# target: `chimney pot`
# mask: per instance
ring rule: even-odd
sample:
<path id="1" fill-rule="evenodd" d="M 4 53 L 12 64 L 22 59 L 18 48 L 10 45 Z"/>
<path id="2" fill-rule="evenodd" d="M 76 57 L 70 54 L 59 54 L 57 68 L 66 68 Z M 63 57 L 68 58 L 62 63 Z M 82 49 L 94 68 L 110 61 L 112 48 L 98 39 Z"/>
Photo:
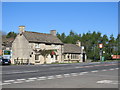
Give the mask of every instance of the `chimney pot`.
<path id="1" fill-rule="evenodd" d="M 19 25 L 19 32 L 21 33 L 25 31 L 25 26 L 21 25 L 20 27 Z"/>
<path id="2" fill-rule="evenodd" d="M 80 47 L 81 47 L 81 42 L 78 40 L 77 39 L 76 45 Z"/>
<path id="3" fill-rule="evenodd" d="M 56 30 L 51 30 L 50 33 L 51 35 L 56 36 Z"/>

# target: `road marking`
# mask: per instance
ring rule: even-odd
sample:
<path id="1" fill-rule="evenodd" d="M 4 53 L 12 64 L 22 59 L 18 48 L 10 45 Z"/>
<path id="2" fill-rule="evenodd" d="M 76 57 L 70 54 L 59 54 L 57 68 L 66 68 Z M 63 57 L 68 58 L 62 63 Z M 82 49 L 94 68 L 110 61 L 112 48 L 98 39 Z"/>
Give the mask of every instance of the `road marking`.
<path id="1" fill-rule="evenodd" d="M 108 71 L 105 69 L 103 70 L 101 71 Z"/>
<path id="2" fill-rule="evenodd" d="M 24 82 L 29 82 L 34 81 L 36 80 L 27 80 Z"/>
<path id="3" fill-rule="evenodd" d="M 65 77 L 70 77 L 70 74 L 64 74 Z"/>
<path id="4" fill-rule="evenodd" d="M 109 80 L 102 80 L 100 81 L 95 82 L 98 83 L 102 83 L 100 84 L 104 83 L 103 84 L 107 83 L 111 83 L 113 81 Z"/>
<path id="5" fill-rule="evenodd" d="M 12 83 L 23 83 L 23 81 L 19 81 L 17 82 L 18 81 Z"/>
<path id="6" fill-rule="evenodd" d="M 42 77 L 38 77 L 38 78 L 43 79 L 47 78 L 43 76 Z"/>
<path id="7" fill-rule="evenodd" d="M 79 72 L 79 75 L 83 75 L 85 74 L 81 72 L 80 74 Z"/>
<path id="8" fill-rule="evenodd" d="M 48 76 L 47 80 L 48 79 L 54 79 L 54 76 Z"/>
<path id="9" fill-rule="evenodd" d="M 114 69 L 108 69 L 112 71 L 112 70 L 116 70 Z"/>
<path id="10" fill-rule="evenodd" d="M 60 75 L 56 75 L 56 78 L 62 78 L 64 76 Z"/>
<path id="11" fill-rule="evenodd" d="M 76 73 L 71 73 L 72 76 L 78 76 L 78 74 Z"/>
<path id="12" fill-rule="evenodd" d="M 7 85 L 12 83 L 3 83 L 1 84 L 0 85 Z"/>
<path id="13" fill-rule="evenodd" d="M 80 72 L 84 74 L 87 73 L 89 72 L 87 72 Z"/>
<path id="14" fill-rule="evenodd" d="M 29 78 L 27 79 L 34 80 L 38 78 L 35 77 L 33 78 Z"/>
<path id="15" fill-rule="evenodd" d="M 96 70 L 94 71 L 90 71 L 93 72 L 99 72 Z"/>
<path id="16" fill-rule="evenodd" d="M 37 81 L 38 80 L 46 80 L 46 77 L 38 77 Z"/>
<path id="17" fill-rule="evenodd" d="M 100 80 L 102 81 L 98 81 L 95 83 L 101 84 L 120 84 L 120 83 L 118 83 L 118 81 L 106 80 Z"/>
<path id="18" fill-rule="evenodd" d="M 120 68 L 116 68 L 114 69 L 118 69 Z"/>
<path id="19" fill-rule="evenodd" d="M 3 81 L 7 83 L 8 82 L 14 82 L 16 80 L 5 80 L 7 81 Z"/>
<path id="20" fill-rule="evenodd" d="M 27 80 L 25 79 L 17 79 L 15 80 L 22 81 Z"/>

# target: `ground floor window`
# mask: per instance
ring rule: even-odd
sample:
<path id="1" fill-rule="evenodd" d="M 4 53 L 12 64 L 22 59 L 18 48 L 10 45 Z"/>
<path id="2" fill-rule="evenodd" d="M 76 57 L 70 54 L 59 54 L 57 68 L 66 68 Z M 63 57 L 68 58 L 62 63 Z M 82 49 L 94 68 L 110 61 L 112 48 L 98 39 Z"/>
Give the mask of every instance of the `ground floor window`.
<path id="1" fill-rule="evenodd" d="M 35 55 L 35 60 L 39 60 L 39 55 Z"/>
<path id="2" fill-rule="evenodd" d="M 55 56 L 55 60 L 57 60 L 58 56 L 56 54 Z"/>
<path id="3" fill-rule="evenodd" d="M 51 58 L 53 58 L 53 55 L 51 55 Z"/>

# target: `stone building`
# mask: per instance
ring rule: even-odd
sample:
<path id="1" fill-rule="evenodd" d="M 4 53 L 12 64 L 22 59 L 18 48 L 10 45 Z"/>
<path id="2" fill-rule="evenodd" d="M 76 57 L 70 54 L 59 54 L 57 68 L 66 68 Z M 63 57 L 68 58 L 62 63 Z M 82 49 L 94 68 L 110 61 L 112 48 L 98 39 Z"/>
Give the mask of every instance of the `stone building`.
<path id="1" fill-rule="evenodd" d="M 12 62 L 13 64 L 17 62 L 22 63 L 39 64 L 43 64 L 44 62 L 44 57 L 36 52 L 34 51 L 38 50 L 36 51 L 43 50 L 53 50 L 55 54 L 53 55 L 49 54 L 46 59 L 46 63 L 58 62 L 62 62 L 62 57 L 63 49 L 62 51 L 63 43 L 57 38 L 56 33 L 56 31 L 55 30 L 51 30 L 50 33 L 51 34 L 47 34 L 34 32 L 25 31 L 25 26 L 19 26 L 19 30 L 20 32 L 17 36 L 12 44 Z"/>
<path id="2" fill-rule="evenodd" d="M 63 43 L 57 38 L 56 34 L 56 30 L 52 30 L 51 29 L 50 34 L 41 33 L 35 32 L 25 31 L 25 26 L 19 26 L 19 30 L 20 32 L 15 39 L 12 44 L 12 56 L 11 60 L 13 64 L 17 63 L 21 63 L 36 64 L 44 64 L 46 60 L 46 63 L 50 63 L 59 62 L 59 63 L 67 61 L 70 59 L 70 60 L 74 60 L 71 58 L 74 57 L 75 54 L 77 58 L 77 61 L 81 61 L 81 55 L 80 57 L 81 53 L 81 49 L 80 47 L 82 46 L 73 45 L 68 44 L 69 45 L 71 46 L 68 48 L 71 48 L 69 52 L 68 51 L 67 44 Z M 42 50 L 40 51 L 45 50 L 51 50 L 52 52 L 44 58 L 45 57 L 38 52 L 36 52 Z M 71 55 L 69 59 L 68 59 L 64 57 L 68 57 L 68 55 Z M 74 52 L 72 51 L 73 49 L 74 51 Z"/>
<path id="3" fill-rule="evenodd" d="M 83 48 L 82 49 L 83 45 L 82 47 L 80 41 L 77 41 L 76 44 L 64 44 L 64 62 L 85 62 L 87 57 L 86 58 L 86 54 Z"/>

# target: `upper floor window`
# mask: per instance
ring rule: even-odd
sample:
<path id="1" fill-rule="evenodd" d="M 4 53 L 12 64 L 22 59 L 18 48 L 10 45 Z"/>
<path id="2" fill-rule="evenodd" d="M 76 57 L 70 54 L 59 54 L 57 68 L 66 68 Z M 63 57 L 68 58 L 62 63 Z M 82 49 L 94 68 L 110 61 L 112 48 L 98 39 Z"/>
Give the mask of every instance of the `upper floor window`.
<path id="1" fill-rule="evenodd" d="M 40 48 L 40 45 L 37 43 L 35 43 L 35 48 Z"/>

